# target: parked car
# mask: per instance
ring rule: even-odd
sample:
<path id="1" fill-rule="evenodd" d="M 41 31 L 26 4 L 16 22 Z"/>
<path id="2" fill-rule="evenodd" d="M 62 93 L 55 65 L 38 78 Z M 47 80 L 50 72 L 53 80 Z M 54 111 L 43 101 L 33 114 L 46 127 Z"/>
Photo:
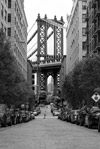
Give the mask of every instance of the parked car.
<path id="1" fill-rule="evenodd" d="M 14 125 L 18 123 L 18 112 L 16 112 L 16 110 L 15 106 L 11 106 L 9 110 L 10 110 L 11 117 L 12 121 L 12 125 L 13 123 Z"/>
<path id="2" fill-rule="evenodd" d="M 52 114 L 53 112 L 53 116 L 58 116 L 59 115 L 59 111 L 57 110 L 53 110 Z"/>
<path id="3" fill-rule="evenodd" d="M 22 122 L 27 122 L 28 120 L 28 115 L 26 110 L 21 110 L 22 120 Z"/>
<path id="4" fill-rule="evenodd" d="M 9 125 L 10 127 L 12 124 L 12 120 L 10 111 L 7 105 L 5 104 L 0 104 L 0 125 L 3 126 Z"/>
<path id="5" fill-rule="evenodd" d="M 62 117 L 62 111 L 60 111 L 58 116 L 58 120 L 59 118 L 61 121 Z"/>
<path id="6" fill-rule="evenodd" d="M 79 111 L 76 117 L 76 124 L 82 126 L 85 124 L 85 118 L 87 111 L 88 106 L 83 106 Z"/>
<path id="7" fill-rule="evenodd" d="M 41 112 L 41 110 L 39 106 L 35 108 L 34 112 L 33 112 L 35 116 L 39 115 Z"/>
<path id="8" fill-rule="evenodd" d="M 67 111 L 66 120 L 67 122 L 71 122 L 71 110 L 69 110 Z"/>
<path id="9" fill-rule="evenodd" d="M 94 107 L 91 107 L 89 111 L 86 113 L 85 122 L 85 126 L 89 127 L 87 128 L 92 128 L 94 126 L 98 126 L 98 124 L 100 113 L 100 108 L 96 106 L 92 106 Z"/>
<path id="10" fill-rule="evenodd" d="M 60 119 L 64 121 L 68 120 L 67 119 L 67 115 L 68 111 L 63 111 L 63 110 L 59 113 L 58 118 L 59 119 Z"/>
<path id="11" fill-rule="evenodd" d="M 79 112 L 79 110 L 72 110 L 71 113 L 70 119 L 71 123 L 76 123 L 77 119 L 77 116 Z"/>
<path id="12" fill-rule="evenodd" d="M 98 123 L 98 132 L 100 132 L 100 116 L 99 114 Z"/>
<path id="13" fill-rule="evenodd" d="M 31 116 L 31 120 L 36 118 L 35 117 L 35 116 L 33 111 L 30 111 Z"/>
<path id="14" fill-rule="evenodd" d="M 15 114 L 17 114 L 17 123 L 22 123 L 22 114 L 20 109 L 18 108 L 15 109 Z"/>

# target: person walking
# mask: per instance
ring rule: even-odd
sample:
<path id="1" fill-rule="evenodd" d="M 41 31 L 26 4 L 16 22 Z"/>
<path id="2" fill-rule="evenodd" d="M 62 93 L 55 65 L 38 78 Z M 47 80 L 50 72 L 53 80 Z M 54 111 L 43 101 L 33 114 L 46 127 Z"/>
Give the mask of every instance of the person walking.
<path id="1" fill-rule="evenodd" d="M 45 109 L 44 116 L 43 118 L 45 119 L 46 117 L 46 111 Z"/>

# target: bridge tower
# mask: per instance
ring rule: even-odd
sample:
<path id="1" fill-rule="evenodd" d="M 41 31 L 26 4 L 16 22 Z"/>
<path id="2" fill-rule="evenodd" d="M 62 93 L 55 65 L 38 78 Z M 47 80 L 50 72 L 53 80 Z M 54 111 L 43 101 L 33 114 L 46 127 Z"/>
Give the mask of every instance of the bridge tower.
<path id="1" fill-rule="evenodd" d="M 57 20 L 56 16 L 55 15 L 54 19 L 50 20 L 50 18 L 48 21 L 47 16 L 46 14 L 42 20 L 39 13 L 36 22 L 37 20 L 37 41 L 38 45 L 37 50 L 37 86 L 41 87 L 38 89 L 47 91 L 47 79 L 50 74 L 52 76 L 54 80 L 54 84 L 55 92 L 56 94 L 58 87 L 59 89 L 59 74 L 60 68 L 55 68 L 57 69 L 50 68 L 49 70 L 47 69 L 43 69 L 39 67 L 41 60 L 45 62 L 45 63 L 53 59 L 54 61 L 57 60 L 57 61 L 62 59 L 63 53 L 63 28 L 59 27 L 60 26 L 55 25 L 55 23 L 62 26 L 64 23 L 62 16 L 60 20 Z M 52 34 L 54 34 L 54 55 L 51 56 L 47 54 L 47 41 L 48 39 Z M 52 30 L 52 32 L 49 36 L 49 37 L 47 35 L 48 30 L 51 26 Z M 54 24 L 52 23 L 53 21 L 54 23 Z"/>

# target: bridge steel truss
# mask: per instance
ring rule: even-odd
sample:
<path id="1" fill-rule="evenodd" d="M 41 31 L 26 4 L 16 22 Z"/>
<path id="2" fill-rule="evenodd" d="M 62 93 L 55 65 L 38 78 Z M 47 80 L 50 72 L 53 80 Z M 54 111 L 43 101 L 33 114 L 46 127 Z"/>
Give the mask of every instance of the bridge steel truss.
<path id="1" fill-rule="evenodd" d="M 37 71 L 37 86 L 39 86 L 38 91 L 39 93 L 39 90 L 43 90 L 47 91 L 47 77 L 51 75 L 53 77 L 54 81 L 55 95 L 57 92 L 58 87 L 59 89 L 59 73 L 61 66 L 61 62 L 63 55 L 63 24 L 64 24 L 62 16 L 60 21 L 57 20 L 56 15 L 53 20 L 48 20 L 46 14 L 43 20 L 42 18 L 41 20 L 40 15 L 39 13 L 36 22 L 37 20 L 37 43 L 38 47 L 37 48 Z M 54 34 L 54 55 L 48 55 L 47 52 L 47 42 L 48 38 L 53 34 Z M 52 62 L 60 62 L 60 65 L 53 67 L 40 67 L 40 65 L 41 63 L 48 64 Z M 52 28 L 52 32 L 47 36 L 48 29 L 51 27 Z M 55 25 L 55 23 L 59 24 L 62 27 Z M 34 67 L 34 62 L 33 64 L 33 69 Z M 54 25 L 53 24 L 52 22 L 54 22 Z"/>

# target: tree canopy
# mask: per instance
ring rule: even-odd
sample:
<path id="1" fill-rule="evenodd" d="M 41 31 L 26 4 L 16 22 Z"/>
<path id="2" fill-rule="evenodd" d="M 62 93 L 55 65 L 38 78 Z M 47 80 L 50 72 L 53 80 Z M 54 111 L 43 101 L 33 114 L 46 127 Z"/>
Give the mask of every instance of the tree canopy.
<path id="1" fill-rule="evenodd" d="M 6 37 L 2 30 L 0 30 L 0 101 L 1 103 L 12 104 L 18 105 L 24 102 L 25 103 L 30 97 L 30 92 L 31 92 L 28 86 L 29 86 L 27 82 L 24 78 L 22 73 L 18 66 L 17 61 L 13 53 L 13 49 L 12 49 L 9 41 Z"/>
<path id="2" fill-rule="evenodd" d="M 67 100 L 70 105 L 74 108 L 78 108 L 78 107 L 83 105 L 84 104 L 95 104 L 93 100 L 91 98 L 94 92 L 94 89 L 100 87 L 100 58 L 99 56 L 95 56 L 91 57 L 90 56 L 85 59 L 87 60 L 81 61 L 80 61 L 76 64 L 74 68 L 71 73 L 67 75 L 63 85 L 62 87 L 62 91 L 64 96 L 64 99 Z"/>

